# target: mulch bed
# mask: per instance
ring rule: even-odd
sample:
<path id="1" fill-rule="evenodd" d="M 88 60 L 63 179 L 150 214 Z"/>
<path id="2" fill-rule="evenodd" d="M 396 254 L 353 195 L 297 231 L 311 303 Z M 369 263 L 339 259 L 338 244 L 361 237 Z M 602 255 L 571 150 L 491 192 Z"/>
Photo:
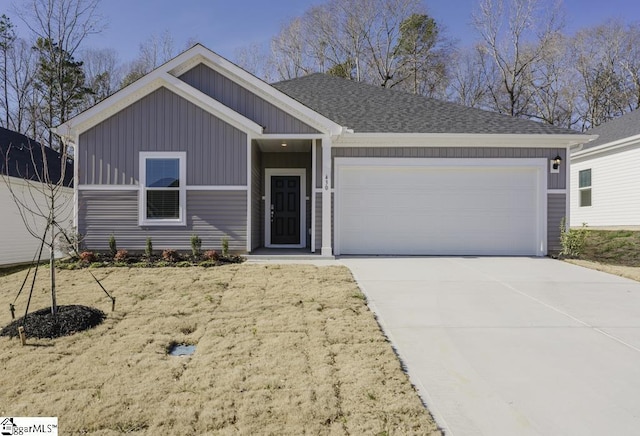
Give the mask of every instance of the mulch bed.
<path id="1" fill-rule="evenodd" d="M 60 305 L 55 319 L 51 313 L 51 308 L 42 309 L 28 314 L 24 317 L 15 320 L 0 330 L 0 336 L 18 337 L 18 326 L 24 326 L 26 338 L 55 338 L 69 335 L 92 328 L 102 323 L 106 316 L 101 310 L 81 305 Z"/>

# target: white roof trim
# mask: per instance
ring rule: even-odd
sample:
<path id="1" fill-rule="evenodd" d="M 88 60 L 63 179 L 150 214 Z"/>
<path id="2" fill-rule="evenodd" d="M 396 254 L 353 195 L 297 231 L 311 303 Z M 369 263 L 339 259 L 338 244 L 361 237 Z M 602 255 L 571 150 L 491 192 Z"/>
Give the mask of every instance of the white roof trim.
<path id="1" fill-rule="evenodd" d="M 612 151 L 629 146 L 640 145 L 640 134 L 613 141 L 591 148 L 576 151 L 571 154 L 572 159 L 582 158 L 589 157 L 609 151 Z"/>
<path id="2" fill-rule="evenodd" d="M 216 113 L 222 114 L 234 123 L 239 124 L 258 134 L 262 134 L 263 128 L 257 129 L 258 124 L 235 112 L 203 93 L 174 77 L 200 63 L 204 64 L 258 95 L 277 107 L 324 133 L 338 135 L 343 131 L 342 127 L 300 103 L 200 44 L 196 45 L 99 103 L 57 127 L 54 131 L 59 135 L 71 137 L 88 129 L 99 123 L 162 86 L 167 85 L 175 92 L 210 112 L 213 108 Z"/>
<path id="3" fill-rule="evenodd" d="M 356 147 L 360 146 L 371 147 L 429 146 L 436 147 L 514 147 L 518 148 L 533 147 L 556 148 L 566 148 L 591 141 L 597 139 L 596 135 L 572 134 L 499 134 L 425 133 L 414 134 L 398 133 L 354 133 L 342 135 L 333 141 L 333 147 Z"/>

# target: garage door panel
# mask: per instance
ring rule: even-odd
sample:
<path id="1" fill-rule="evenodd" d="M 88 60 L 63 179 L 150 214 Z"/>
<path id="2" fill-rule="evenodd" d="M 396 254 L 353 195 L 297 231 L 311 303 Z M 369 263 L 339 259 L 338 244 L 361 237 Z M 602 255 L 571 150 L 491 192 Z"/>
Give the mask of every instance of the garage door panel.
<path id="1" fill-rule="evenodd" d="M 339 245 L 341 254 L 429 254 L 436 255 L 459 254 L 537 254 L 537 244 L 540 207 L 538 198 L 539 188 L 538 168 L 484 167 L 407 167 L 401 166 L 339 166 L 339 202 L 337 210 L 339 223 Z"/>

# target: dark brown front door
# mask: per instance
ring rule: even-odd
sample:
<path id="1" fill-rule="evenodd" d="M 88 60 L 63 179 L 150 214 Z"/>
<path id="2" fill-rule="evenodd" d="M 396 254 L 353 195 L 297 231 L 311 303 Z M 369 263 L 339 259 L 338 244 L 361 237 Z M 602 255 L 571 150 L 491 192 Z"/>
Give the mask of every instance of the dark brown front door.
<path id="1" fill-rule="evenodd" d="M 277 245 L 282 244 L 300 244 L 300 176 L 271 176 L 271 244 Z"/>

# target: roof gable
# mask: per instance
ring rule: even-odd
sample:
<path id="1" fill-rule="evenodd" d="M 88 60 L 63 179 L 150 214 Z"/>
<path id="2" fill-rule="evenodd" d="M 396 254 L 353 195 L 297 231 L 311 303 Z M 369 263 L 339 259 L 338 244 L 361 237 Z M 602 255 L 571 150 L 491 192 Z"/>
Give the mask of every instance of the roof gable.
<path id="1" fill-rule="evenodd" d="M 201 45 L 196 45 L 149 73 L 140 79 L 54 129 L 57 134 L 72 140 L 80 133 L 90 128 L 118 112 L 134 102 L 163 86 L 238 128 L 252 133 L 257 136 L 263 134 L 263 126 L 244 116 L 180 79 L 178 77 L 199 64 L 203 64 L 253 92 L 283 110 L 313 127 L 326 133 L 338 134 L 341 130 L 340 126 L 298 102 Z"/>

